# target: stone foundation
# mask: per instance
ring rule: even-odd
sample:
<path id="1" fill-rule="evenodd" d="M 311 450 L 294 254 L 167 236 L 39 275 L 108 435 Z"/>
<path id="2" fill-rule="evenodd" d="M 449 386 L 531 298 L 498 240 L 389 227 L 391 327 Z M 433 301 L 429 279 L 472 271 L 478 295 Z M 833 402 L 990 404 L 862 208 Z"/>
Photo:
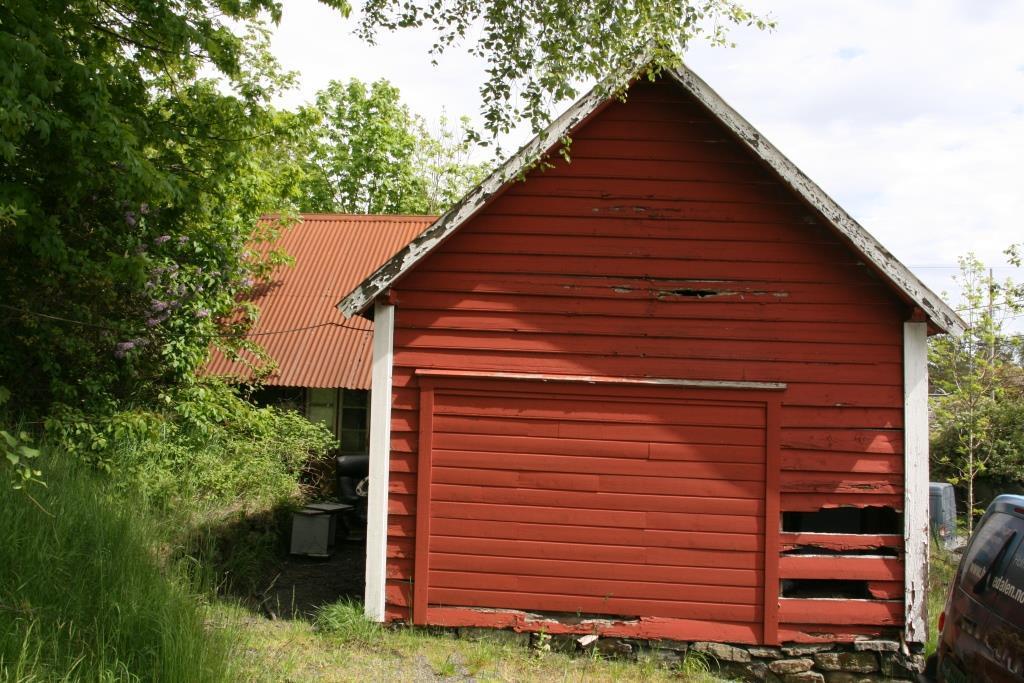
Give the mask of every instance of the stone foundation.
<path id="1" fill-rule="evenodd" d="M 861 639 L 851 643 L 785 644 L 779 647 L 739 645 L 708 642 L 684 642 L 660 640 L 639 640 L 619 638 L 600 638 L 594 635 L 530 633 L 487 628 L 466 627 L 452 629 L 460 638 L 496 640 L 541 649 L 568 653 L 596 651 L 606 656 L 628 658 L 651 657 L 668 667 L 680 666 L 687 657 L 699 656 L 707 663 L 711 673 L 738 680 L 780 683 L 868 683 L 884 681 L 918 681 L 924 669 L 925 660 L 918 646 L 907 650 L 898 641 L 878 639 Z"/>

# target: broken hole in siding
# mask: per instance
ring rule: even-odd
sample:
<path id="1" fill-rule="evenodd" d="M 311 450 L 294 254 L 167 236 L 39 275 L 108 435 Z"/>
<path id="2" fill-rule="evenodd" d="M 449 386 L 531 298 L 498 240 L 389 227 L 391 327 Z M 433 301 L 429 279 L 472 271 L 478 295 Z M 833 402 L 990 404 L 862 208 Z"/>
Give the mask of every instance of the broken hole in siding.
<path id="1" fill-rule="evenodd" d="M 891 507 L 870 506 L 858 507 L 823 508 L 815 512 L 782 512 L 782 532 L 830 533 L 845 534 L 903 534 L 903 515 Z"/>
<path id="2" fill-rule="evenodd" d="M 780 597 L 787 598 L 807 598 L 854 599 L 872 599 L 872 595 L 869 589 L 868 580 L 830 580 L 808 579 L 789 579 L 781 581 Z"/>
<path id="3" fill-rule="evenodd" d="M 899 549 L 891 546 L 880 546 L 868 548 L 846 548 L 842 549 L 828 548 L 809 544 L 794 547 L 781 552 L 781 556 L 800 556 L 804 555 L 821 556 L 848 556 L 899 557 Z"/>
<path id="4" fill-rule="evenodd" d="M 658 292 L 659 299 L 670 297 L 699 298 L 736 295 L 738 292 L 721 290 L 703 289 L 678 289 L 674 290 L 663 290 Z"/>

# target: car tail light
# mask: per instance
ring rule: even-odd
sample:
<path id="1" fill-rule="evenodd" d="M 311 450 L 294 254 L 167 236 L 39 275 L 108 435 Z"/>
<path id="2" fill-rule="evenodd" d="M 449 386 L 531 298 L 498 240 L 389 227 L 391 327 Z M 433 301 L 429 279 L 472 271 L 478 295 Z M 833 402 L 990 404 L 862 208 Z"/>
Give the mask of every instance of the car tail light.
<path id="1" fill-rule="evenodd" d="M 943 630 L 945 618 L 945 614 L 943 610 L 939 615 L 937 624 L 939 633 Z"/>

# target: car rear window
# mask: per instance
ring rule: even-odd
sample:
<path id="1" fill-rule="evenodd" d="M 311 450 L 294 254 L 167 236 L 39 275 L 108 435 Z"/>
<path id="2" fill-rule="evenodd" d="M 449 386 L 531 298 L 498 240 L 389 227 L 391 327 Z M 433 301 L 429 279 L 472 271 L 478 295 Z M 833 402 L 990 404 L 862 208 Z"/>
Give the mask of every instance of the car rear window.
<path id="1" fill-rule="evenodd" d="M 964 571 L 961 578 L 961 586 L 965 592 L 984 604 L 1000 616 L 1013 622 L 1019 622 L 1024 612 L 1024 520 L 1005 513 L 993 513 L 976 533 L 968 554 L 964 559 Z"/>

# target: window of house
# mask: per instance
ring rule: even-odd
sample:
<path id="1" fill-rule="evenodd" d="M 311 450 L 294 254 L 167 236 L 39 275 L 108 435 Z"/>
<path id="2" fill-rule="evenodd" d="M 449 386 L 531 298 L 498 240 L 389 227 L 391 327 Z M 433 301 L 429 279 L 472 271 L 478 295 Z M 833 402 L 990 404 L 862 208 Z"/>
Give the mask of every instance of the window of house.
<path id="1" fill-rule="evenodd" d="M 364 390 L 355 390 L 347 389 L 341 391 L 342 397 L 340 416 L 340 431 L 338 435 L 342 453 L 360 453 L 368 451 L 368 400 L 369 392 Z"/>
<path id="2" fill-rule="evenodd" d="M 313 422 L 318 422 L 324 425 L 337 437 L 338 431 L 338 390 L 333 388 L 310 388 L 307 390 L 306 417 Z"/>

